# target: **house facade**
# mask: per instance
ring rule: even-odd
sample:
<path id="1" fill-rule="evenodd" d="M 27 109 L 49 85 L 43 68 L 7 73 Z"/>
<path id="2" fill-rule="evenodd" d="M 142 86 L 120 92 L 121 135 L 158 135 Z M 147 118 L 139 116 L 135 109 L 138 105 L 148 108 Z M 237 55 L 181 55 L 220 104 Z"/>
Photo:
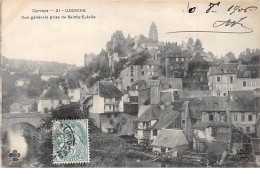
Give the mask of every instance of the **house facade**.
<path id="1" fill-rule="evenodd" d="M 257 111 L 257 105 L 256 100 L 254 96 L 253 91 L 231 91 L 229 95 L 228 94 L 228 99 L 230 108 L 229 111 L 230 115 L 230 119 L 233 125 L 237 128 L 242 132 L 248 134 L 252 134 L 256 133 L 257 119 L 258 118 Z"/>
<path id="2" fill-rule="evenodd" d="M 47 88 L 49 89 L 44 90 L 42 94 L 39 99 L 38 106 L 38 111 L 42 113 L 47 113 L 51 111 L 51 109 L 55 109 L 56 108 L 62 104 L 69 104 L 70 102 L 69 96 L 65 94 L 61 91 L 60 90 L 56 85 L 52 85 Z"/>
<path id="3" fill-rule="evenodd" d="M 260 83 L 259 72 L 259 66 L 251 65 L 241 65 L 237 63 L 224 63 L 216 67 L 211 67 L 208 73 L 208 77 L 209 81 L 208 84 L 210 92 L 211 91 L 213 96 L 227 96 L 230 90 L 231 91 L 248 91 L 253 90 L 259 87 Z"/>
<path id="4" fill-rule="evenodd" d="M 140 64 L 140 65 L 135 64 L 131 64 L 125 68 L 120 72 L 120 76 L 122 80 L 122 89 L 125 90 L 129 89 L 136 81 L 144 80 L 146 81 L 153 76 L 158 76 L 159 71 L 158 73 L 159 62 L 155 60 L 149 59 Z"/>
<path id="5" fill-rule="evenodd" d="M 104 133 L 113 133 L 117 128 L 121 120 L 121 114 L 124 110 L 123 99 L 123 93 L 115 86 L 114 86 L 112 82 L 106 81 L 97 81 L 90 90 L 85 99 L 83 103 L 83 110 L 85 114 L 89 115 L 89 118 L 93 120 L 98 128 Z"/>
<path id="6" fill-rule="evenodd" d="M 186 54 L 180 53 L 175 53 L 177 54 L 170 53 L 167 57 L 163 58 L 165 59 L 164 64 L 165 62 L 165 68 L 166 76 L 168 77 L 181 78 L 186 77 L 187 73 L 187 69 L 188 63 L 190 59 L 188 58 Z"/>

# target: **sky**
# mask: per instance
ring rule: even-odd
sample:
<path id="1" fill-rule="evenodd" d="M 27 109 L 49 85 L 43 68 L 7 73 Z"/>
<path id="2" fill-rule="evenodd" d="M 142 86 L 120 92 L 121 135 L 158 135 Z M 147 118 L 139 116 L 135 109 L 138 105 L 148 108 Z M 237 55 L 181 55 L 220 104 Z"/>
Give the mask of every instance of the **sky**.
<path id="1" fill-rule="evenodd" d="M 54 61 L 73 64 L 80 66 L 84 65 L 84 53 L 99 53 L 102 48 L 106 49 L 106 43 L 111 39 L 111 35 L 117 30 L 122 30 L 125 38 L 129 33 L 131 37 L 141 34 L 148 36 L 150 25 L 154 21 L 157 27 L 160 41 L 166 42 L 178 42 L 179 45 L 183 41 L 187 42 L 188 38 L 192 36 L 195 41 L 198 37 L 201 41 L 205 51 L 210 51 L 219 56 L 224 55 L 229 51 L 234 52 L 236 56 L 247 48 L 255 49 L 260 47 L 260 35 L 259 31 L 260 27 L 259 19 L 260 9 L 244 12 L 236 12 L 232 15 L 226 10 L 232 5 L 239 5 L 244 8 L 253 5 L 259 7 L 259 2 L 254 1 L 237 3 L 231 2 L 221 2 L 219 7 L 214 8 L 217 12 L 206 13 L 210 1 L 206 2 L 194 1 L 189 1 L 189 7 L 196 7 L 196 9 L 192 14 L 187 12 L 188 1 L 176 2 L 139 2 L 134 3 L 126 2 L 98 2 L 94 3 L 79 1 L 61 1 L 48 1 L 8 0 L 4 0 L 2 7 L 2 55 L 9 58 Z M 229 19 L 236 20 L 246 16 L 247 18 L 241 22 L 245 26 L 253 29 L 253 33 L 241 34 L 197 33 L 189 33 L 165 34 L 168 32 L 184 30 L 210 30 L 227 31 L 247 31 L 239 25 L 232 27 L 228 27 L 222 26 L 218 28 L 211 27 L 215 21 L 220 20 L 225 21 Z M 55 15 L 95 15 L 96 19 L 87 19 L 27 20 L 21 19 L 21 16 L 44 16 L 46 15 L 50 16 Z M 54 9 L 86 9 L 87 13 L 69 13 L 63 12 L 57 13 L 53 12 L 45 13 L 35 13 L 31 11 L 34 9 L 39 10 Z"/>

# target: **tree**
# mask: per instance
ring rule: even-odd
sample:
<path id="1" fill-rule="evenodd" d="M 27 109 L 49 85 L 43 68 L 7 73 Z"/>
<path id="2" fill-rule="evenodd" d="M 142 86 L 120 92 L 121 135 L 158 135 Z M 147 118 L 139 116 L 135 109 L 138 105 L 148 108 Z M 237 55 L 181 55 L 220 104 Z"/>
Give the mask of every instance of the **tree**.
<path id="1" fill-rule="evenodd" d="M 188 50 L 193 50 L 194 46 L 194 43 L 193 38 L 190 37 L 188 40 L 187 47 Z"/>
<path id="2" fill-rule="evenodd" d="M 202 46 L 202 44 L 200 40 L 198 38 L 195 43 L 194 50 L 199 51 L 203 51 L 204 49 Z"/>

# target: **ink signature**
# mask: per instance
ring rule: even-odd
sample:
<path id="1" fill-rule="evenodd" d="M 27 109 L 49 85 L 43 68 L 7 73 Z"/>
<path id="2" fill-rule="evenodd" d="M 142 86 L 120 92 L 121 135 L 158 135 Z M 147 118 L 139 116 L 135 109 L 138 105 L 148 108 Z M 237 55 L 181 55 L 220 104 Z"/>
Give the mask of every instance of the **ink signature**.
<path id="1" fill-rule="evenodd" d="M 231 21 L 231 19 L 230 19 L 226 21 L 222 21 L 218 20 L 215 22 L 214 21 L 213 28 L 217 28 L 221 26 L 223 26 L 228 27 L 228 26 L 232 27 L 236 26 L 240 26 L 248 30 L 248 34 L 249 33 L 253 32 L 253 29 L 250 28 L 245 26 L 245 25 L 240 22 L 247 18 L 248 17 L 243 17 L 237 21 Z"/>

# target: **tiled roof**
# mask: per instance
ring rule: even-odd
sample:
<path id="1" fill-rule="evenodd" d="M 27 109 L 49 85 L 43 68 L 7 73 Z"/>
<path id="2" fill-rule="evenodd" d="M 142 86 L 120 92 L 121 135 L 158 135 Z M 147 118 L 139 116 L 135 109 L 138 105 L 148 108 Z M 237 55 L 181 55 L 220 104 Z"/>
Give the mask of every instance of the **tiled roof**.
<path id="1" fill-rule="evenodd" d="M 56 85 L 52 85 L 50 86 L 49 86 L 47 90 L 44 91 L 40 98 L 42 100 L 58 100 L 69 99 L 69 96 L 65 94 L 61 91 L 60 90 Z"/>
<path id="2" fill-rule="evenodd" d="M 179 101 L 174 101 L 176 102 L 172 102 L 171 105 L 173 105 L 173 110 L 177 111 L 181 111 L 183 108 L 182 107 L 184 103 L 185 102 Z"/>
<path id="3" fill-rule="evenodd" d="M 151 106 L 147 108 L 136 120 L 137 121 L 143 122 L 147 122 L 153 120 L 158 120 L 160 116 L 160 112 L 161 110 L 159 106 L 157 105 L 149 105 Z"/>
<path id="4" fill-rule="evenodd" d="M 211 69 L 210 75 L 226 74 L 237 74 L 238 72 L 238 64 L 236 63 L 223 63 L 217 67 Z"/>
<path id="5" fill-rule="evenodd" d="M 91 95 L 100 95 L 100 96 L 109 98 L 122 97 L 123 95 L 123 94 L 112 82 L 104 81 L 99 81 L 95 83 L 91 89 L 90 92 Z"/>
<path id="6" fill-rule="evenodd" d="M 227 98 L 225 97 L 209 96 L 211 97 L 206 97 L 201 99 L 201 111 L 225 111 L 227 110 L 229 105 L 228 106 Z"/>
<path id="7" fill-rule="evenodd" d="M 194 62 L 192 63 L 197 62 L 205 63 L 206 62 L 203 58 L 198 52 L 192 59 L 190 62 Z"/>
<path id="8" fill-rule="evenodd" d="M 239 68 L 237 76 L 239 78 L 260 78 L 260 66 L 258 65 L 240 65 Z"/>
<path id="9" fill-rule="evenodd" d="M 197 119 L 201 119 L 201 109 L 200 111 L 201 107 L 200 109 L 201 101 L 199 99 L 195 98 L 180 98 L 182 99 L 178 99 L 178 101 L 189 102 L 188 105 L 189 105 L 190 117 L 193 118 Z"/>
<path id="10" fill-rule="evenodd" d="M 183 88 L 182 79 L 183 78 L 174 78 L 164 77 L 160 77 L 160 81 L 162 85 L 162 88 L 165 89 L 181 89 Z"/>
<path id="11" fill-rule="evenodd" d="M 157 130 L 159 129 L 160 130 L 164 128 L 168 128 L 177 117 L 180 116 L 180 112 L 176 111 L 173 110 L 173 106 L 171 105 L 168 106 L 167 105 L 165 109 L 161 111 L 160 115 L 159 120 L 156 124 L 152 129 L 157 129 Z"/>
<path id="12" fill-rule="evenodd" d="M 188 142 L 186 137 L 183 132 L 183 130 L 166 129 L 162 129 L 155 140 L 151 145 L 153 146 L 160 147 L 174 148 L 185 145 L 188 145 Z"/>

